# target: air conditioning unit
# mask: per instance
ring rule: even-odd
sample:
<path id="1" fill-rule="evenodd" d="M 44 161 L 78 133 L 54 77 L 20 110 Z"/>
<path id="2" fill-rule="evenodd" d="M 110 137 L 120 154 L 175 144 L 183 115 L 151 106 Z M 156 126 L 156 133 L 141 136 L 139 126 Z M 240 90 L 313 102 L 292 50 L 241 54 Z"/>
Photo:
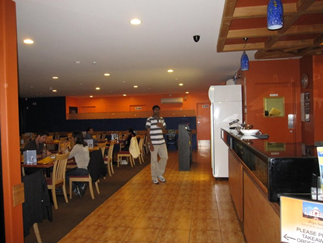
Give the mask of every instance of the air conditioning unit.
<path id="1" fill-rule="evenodd" d="M 182 97 L 178 97 L 176 98 L 161 98 L 161 104 L 181 104 L 183 103 L 183 99 Z"/>

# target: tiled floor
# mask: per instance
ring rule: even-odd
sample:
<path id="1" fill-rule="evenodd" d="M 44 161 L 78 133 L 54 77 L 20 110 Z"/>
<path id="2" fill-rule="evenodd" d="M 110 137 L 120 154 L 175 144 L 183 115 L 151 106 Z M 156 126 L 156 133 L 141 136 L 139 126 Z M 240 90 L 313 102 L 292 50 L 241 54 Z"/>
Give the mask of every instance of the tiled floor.
<path id="1" fill-rule="evenodd" d="M 150 171 L 150 165 L 145 168 L 76 227 L 60 241 L 62 243 L 96 242 L 114 243 L 147 242 L 201 243 L 215 242 L 220 243 L 245 243 L 232 203 L 229 192 L 227 180 L 216 180 L 212 177 L 210 165 L 210 153 L 208 148 L 200 148 L 193 156 L 193 163 L 190 171 L 178 171 L 178 153 L 170 151 L 165 177 L 167 182 L 156 185 L 151 182 Z"/>

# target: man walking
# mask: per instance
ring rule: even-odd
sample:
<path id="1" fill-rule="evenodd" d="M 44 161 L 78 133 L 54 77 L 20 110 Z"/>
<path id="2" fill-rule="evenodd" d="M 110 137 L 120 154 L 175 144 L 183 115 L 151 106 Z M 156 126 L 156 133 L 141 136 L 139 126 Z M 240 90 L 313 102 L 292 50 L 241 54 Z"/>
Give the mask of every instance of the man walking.
<path id="1" fill-rule="evenodd" d="M 156 105 L 152 107 L 153 115 L 147 119 L 146 124 L 148 143 L 151 155 L 151 171 L 152 181 L 154 184 L 158 184 L 160 180 L 160 182 L 167 182 L 163 176 L 165 172 L 167 162 L 168 158 L 168 154 L 166 145 L 163 133 L 165 132 L 166 124 L 164 118 L 160 117 L 160 106 Z M 159 155 L 160 159 L 161 160 L 157 161 Z"/>

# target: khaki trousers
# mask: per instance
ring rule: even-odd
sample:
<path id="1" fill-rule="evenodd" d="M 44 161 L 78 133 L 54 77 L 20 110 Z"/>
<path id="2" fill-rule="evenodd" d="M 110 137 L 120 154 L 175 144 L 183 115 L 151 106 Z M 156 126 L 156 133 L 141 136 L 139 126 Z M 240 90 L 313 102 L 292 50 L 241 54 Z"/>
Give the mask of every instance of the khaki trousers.
<path id="1" fill-rule="evenodd" d="M 168 153 L 167 149 L 166 144 L 161 144 L 163 145 L 153 145 L 154 149 L 154 151 L 150 151 L 151 155 L 151 173 L 152 179 L 156 179 L 158 175 L 159 176 L 162 176 L 165 172 L 167 162 L 168 158 Z M 160 158 L 159 162 L 158 160 L 158 154 Z"/>

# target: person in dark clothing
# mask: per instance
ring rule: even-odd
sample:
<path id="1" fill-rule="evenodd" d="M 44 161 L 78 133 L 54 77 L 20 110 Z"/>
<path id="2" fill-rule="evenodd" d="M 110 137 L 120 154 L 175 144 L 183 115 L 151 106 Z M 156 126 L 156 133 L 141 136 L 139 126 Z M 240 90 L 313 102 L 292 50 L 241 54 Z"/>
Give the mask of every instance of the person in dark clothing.
<path id="1" fill-rule="evenodd" d="M 47 137 L 49 134 L 46 130 L 42 130 L 38 132 L 34 140 L 30 141 L 27 143 L 22 151 L 22 152 L 28 150 L 36 150 L 37 156 L 37 158 L 41 158 L 42 152 L 44 146 L 45 140 L 46 142 Z M 47 156 L 51 155 L 51 151 L 50 153 L 47 149 Z"/>
<path id="2" fill-rule="evenodd" d="M 124 146 L 122 149 L 122 151 L 129 151 L 130 142 L 133 136 L 134 138 L 136 135 L 131 127 L 130 129 L 129 127 L 128 133 L 125 139 L 123 140 Z"/>

